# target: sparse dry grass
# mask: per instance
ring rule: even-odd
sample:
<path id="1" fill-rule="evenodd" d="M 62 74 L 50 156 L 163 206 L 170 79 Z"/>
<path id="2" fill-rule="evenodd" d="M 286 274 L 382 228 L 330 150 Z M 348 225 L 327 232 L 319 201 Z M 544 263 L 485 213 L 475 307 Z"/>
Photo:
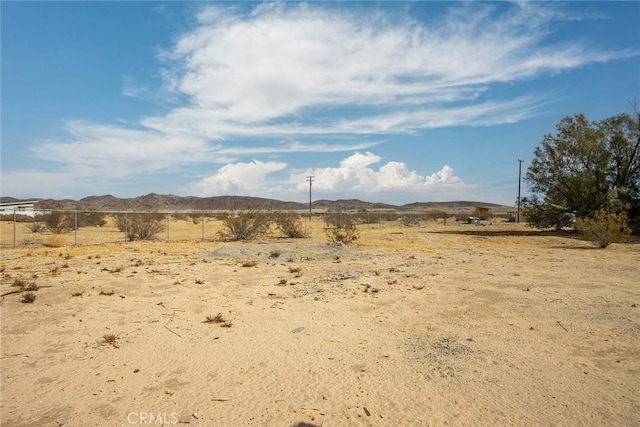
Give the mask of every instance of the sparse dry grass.
<path id="1" fill-rule="evenodd" d="M 242 267 L 255 267 L 258 263 L 257 261 L 253 260 L 245 260 L 247 261 L 243 261 L 241 264 Z"/>
<path id="2" fill-rule="evenodd" d="M 13 288 L 14 287 L 18 287 L 25 291 L 36 291 L 40 289 L 40 286 L 35 283 L 34 281 L 28 281 L 20 277 L 14 278 L 12 285 Z"/>
<path id="3" fill-rule="evenodd" d="M 44 243 L 43 243 L 45 247 L 54 248 L 58 248 L 63 246 L 66 240 L 64 236 L 59 234 L 53 234 L 55 235 L 48 236 L 45 238 Z"/>
<path id="4" fill-rule="evenodd" d="M 102 336 L 102 341 L 100 341 L 100 344 L 105 345 L 110 345 L 114 347 L 115 348 L 119 348 L 119 342 L 118 342 L 120 338 L 118 335 L 114 334 L 106 334 Z"/>
<path id="5" fill-rule="evenodd" d="M 230 328 L 233 324 L 230 320 L 225 319 L 222 314 L 223 313 L 218 313 L 214 316 L 207 316 L 204 322 L 205 323 L 213 323 L 218 324 L 222 327 L 226 328 Z"/>
<path id="6" fill-rule="evenodd" d="M 16 279 L 15 277 L 11 286 L 23 288 L 27 283 L 28 282 L 21 277 L 16 277 Z"/>
<path id="7" fill-rule="evenodd" d="M 36 294 L 32 292 L 27 292 L 21 295 L 23 296 L 22 300 L 22 303 L 33 303 L 36 299 Z"/>
<path id="8" fill-rule="evenodd" d="M 281 251 L 279 250 L 272 250 L 269 255 L 271 259 L 272 258 L 277 258 L 281 255 Z"/>
<path id="9" fill-rule="evenodd" d="M 226 321 L 221 313 L 218 313 L 214 316 L 207 316 L 205 322 L 206 323 L 223 323 Z"/>

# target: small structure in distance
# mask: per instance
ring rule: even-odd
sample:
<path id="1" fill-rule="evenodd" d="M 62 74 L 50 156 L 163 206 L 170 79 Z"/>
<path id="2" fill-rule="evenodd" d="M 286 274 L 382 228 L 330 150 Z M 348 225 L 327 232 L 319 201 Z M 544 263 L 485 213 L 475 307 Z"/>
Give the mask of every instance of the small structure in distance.
<path id="1" fill-rule="evenodd" d="M 0 215 L 24 215 L 32 217 L 36 216 L 35 205 L 39 201 L 35 200 L 28 200 L 26 201 L 18 201 L 12 202 L 0 203 Z"/>

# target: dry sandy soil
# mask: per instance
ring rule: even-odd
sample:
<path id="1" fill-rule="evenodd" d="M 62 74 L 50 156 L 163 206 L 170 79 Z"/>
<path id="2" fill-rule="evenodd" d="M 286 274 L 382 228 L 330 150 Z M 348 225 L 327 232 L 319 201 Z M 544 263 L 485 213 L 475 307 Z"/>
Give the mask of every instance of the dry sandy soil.
<path id="1" fill-rule="evenodd" d="M 418 227 L 363 228 L 358 246 L 331 247 L 318 229 L 310 238 L 293 240 L 273 238 L 251 243 L 194 242 L 162 242 L 3 249 L 1 294 L 16 290 L 16 278 L 39 285 L 34 303 L 22 303 L 22 293 L 6 294 L 1 300 L 1 426 L 110 426 L 187 424 L 194 426 L 325 426 L 558 425 L 627 426 L 640 424 L 640 244 L 616 244 L 603 251 L 570 236 L 536 232 L 515 223 L 482 227 L 458 224 L 438 225 L 432 223 Z M 219 313 L 228 323 L 207 322 Z"/>

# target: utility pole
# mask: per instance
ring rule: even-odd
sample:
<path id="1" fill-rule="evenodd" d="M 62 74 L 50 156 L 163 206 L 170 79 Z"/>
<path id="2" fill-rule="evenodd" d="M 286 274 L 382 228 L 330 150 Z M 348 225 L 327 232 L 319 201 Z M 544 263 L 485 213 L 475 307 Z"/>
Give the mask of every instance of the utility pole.
<path id="1" fill-rule="evenodd" d="M 307 182 L 309 182 L 309 220 L 311 220 L 312 212 L 312 184 L 314 180 L 314 176 L 307 176 L 306 181 Z"/>
<path id="2" fill-rule="evenodd" d="M 520 219 L 521 199 L 521 169 L 523 161 L 523 160 L 518 159 L 519 164 L 518 185 L 517 209 L 517 223 L 520 223 Z"/>

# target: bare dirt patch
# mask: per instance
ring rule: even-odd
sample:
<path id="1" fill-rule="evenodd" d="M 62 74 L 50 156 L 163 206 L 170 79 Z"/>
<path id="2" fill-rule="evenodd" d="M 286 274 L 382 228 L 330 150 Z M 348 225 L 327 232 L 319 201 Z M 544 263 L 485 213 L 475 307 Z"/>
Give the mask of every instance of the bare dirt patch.
<path id="1" fill-rule="evenodd" d="M 0 293 L 13 292 L 16 279 L 38 285 L 33 303 L 21 303 L 21 293 L 9 293 L 0 300 L 2 351 L 2 425 L 126 425 L 141 412 L 192 425 L 293 425 L 301 422 L 318 425 L 634 425 L 640 421 L 640 288 L 640 244 L 615 244 L 605 250 L 581 250 L 590 245 L 565 234 L 539 233 L 516 224 L 475 227 L 461 224 L 437 225 L 430 223 L 417 227 L 362 227 L 358 246 L 329 246 L 320 229 L 314 229 L 311 238 L 290 240 L 275 237 L 258 242 L 151 242 L 53 248 L 35 247 L 2 251 Z"/>

